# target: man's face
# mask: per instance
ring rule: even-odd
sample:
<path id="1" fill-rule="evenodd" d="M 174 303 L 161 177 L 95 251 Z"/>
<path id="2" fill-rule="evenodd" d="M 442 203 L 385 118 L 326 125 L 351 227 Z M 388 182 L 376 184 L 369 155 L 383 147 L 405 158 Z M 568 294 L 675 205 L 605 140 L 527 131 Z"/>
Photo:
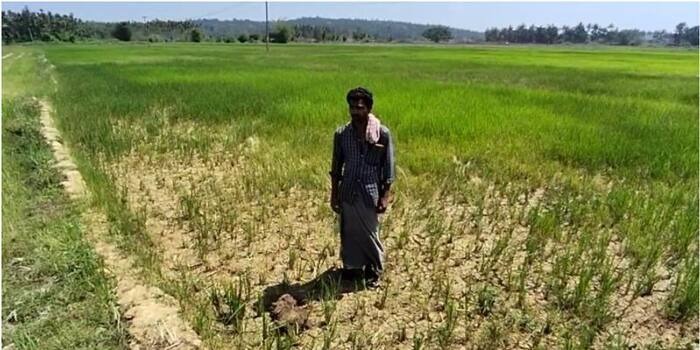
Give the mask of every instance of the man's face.
<path id="1" fill-rule="evenodd" d="M 352 100 L 349 105 L 349 111 L 351 116 L 353 120 L 359 121 L 363 121 L 367 119 L 370 111 L 363 99 L 358 99 L 356 100 Z"/>

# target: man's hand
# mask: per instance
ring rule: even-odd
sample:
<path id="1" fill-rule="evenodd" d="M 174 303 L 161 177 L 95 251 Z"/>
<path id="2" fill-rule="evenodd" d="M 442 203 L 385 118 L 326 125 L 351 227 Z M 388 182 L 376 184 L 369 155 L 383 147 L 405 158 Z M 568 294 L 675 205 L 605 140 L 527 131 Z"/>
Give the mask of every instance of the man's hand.
<path id="1" fill-rule="evenodd" d="M 390 200 L 390 196 L 389 192 L 386 192 L 379 198 L 377 208 L 377 213 L 383 213 L 387 210 Z"/>
<path id="2" fill-rule="evenodd" d="M 340 214 L 341 209 L 341 205 L 338 192 L 339 192 L 339 183 L 336 179 L 332 179 L 331 186 L 330 206 L 333 211 L 339 214 Z"/>
<path id="3" fill-rule="evenodd" d="M 340 200 L 339 202 L 338 197 L 336 194 L 332 194 L 330 200 L 330 205 L 332 210 L 337 213 L 340 214 L 341 209 Z"/>

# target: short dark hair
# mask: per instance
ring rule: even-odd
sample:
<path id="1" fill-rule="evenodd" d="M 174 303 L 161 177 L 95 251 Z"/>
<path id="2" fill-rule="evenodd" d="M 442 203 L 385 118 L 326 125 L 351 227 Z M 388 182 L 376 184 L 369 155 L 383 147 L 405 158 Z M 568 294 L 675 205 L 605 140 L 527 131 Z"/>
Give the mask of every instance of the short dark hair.
<path id="1" fill-rule="evenodd" d="M 371 110 L 373 105 L 373 96 L 371 92 L 367 89 L 362 87 L 358 87 L 349 91 L 346 97 L 347 103 L 349 104 L 353 101 L 362 100 L 366 103 L 367 107 Z"/>

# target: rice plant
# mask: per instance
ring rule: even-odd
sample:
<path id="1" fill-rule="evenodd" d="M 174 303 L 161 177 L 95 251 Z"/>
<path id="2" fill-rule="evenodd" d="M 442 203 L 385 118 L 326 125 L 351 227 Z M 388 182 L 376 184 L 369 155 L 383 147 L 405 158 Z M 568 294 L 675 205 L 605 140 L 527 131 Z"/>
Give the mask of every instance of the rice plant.
<path id="1" fill-rule="evenodd" d="M 220 288 L 212 289 L 210 295 L 211 304 L 213 305 L 217 320 L 226 326 L 231 326 L 234 332 L 240 332 L 242 329 L 242 323 L 246 313 L 246 306 L 250 296 L 250 283 L 247 278 L 241 278 L 237 284 L 229 283 Z"/>
<path id="2" fill-rule="evenodd" d="M 256 45 L 80 45 L 35 47 L 53 64 L 60 88 L 51 96 L 62 133 L 74 150 L 97 202 L 106 208 L 112 232 L 126 254 L 134 254 L 149 281 L 173 292 L 188 318 L 212 348 L 346 347 L 387 348 L 397 347 L 438 348 L 442 346 L 496 348 L 511 345 L 513 328 L 520 329 L 536 349 L 595 345 L 621 315 L 611 311 L 615 305 L 627 303 L 630 311 L 650 296 L 664 301 L 645 310 L 679 326 L 692 323 L 698 312 L 697 210 L 698 128 L 697 52 L 643 48 L 460 47 L 287 45 L 266 56 Z M 376 92 L 375 112 L 394 134 L 399 163 L 394 202 L 381 230 L 390 282 L 381 290 L 357 292 L 341 299 L 337 284 L 322 285 L 319 299 L 308 302 L 326 323 L 325 329 L 300 333 L 295 339 L 280 338 L 265 318 L 245 312 L 245 303 L 277 288 L 303 286 L 337 263 L 339 240 L 336 216 L 328 209 L 328 165 L 333 129 L 348 121 L 343 93 L 361 83 Z M 392 335 L 380 334 L 360 340 L 350 335 L 375 318 L 427 322 L 438 304 L 443 323 Z M 512 309 L 548 319 L 536 324 L 502 319 L 499 310 Z M 457 303 L 452 285 L 459 277 L 464 287 Z M 181 283 L 180 269 L 198 277 Z M 205 269 L 194 268 L 197 259 L 212 261 Z M 182 238 L 182 247 L 172 248 L 172 237 Z M 679 336 L 679 342 L 691 342 L 688 336 Z"/>

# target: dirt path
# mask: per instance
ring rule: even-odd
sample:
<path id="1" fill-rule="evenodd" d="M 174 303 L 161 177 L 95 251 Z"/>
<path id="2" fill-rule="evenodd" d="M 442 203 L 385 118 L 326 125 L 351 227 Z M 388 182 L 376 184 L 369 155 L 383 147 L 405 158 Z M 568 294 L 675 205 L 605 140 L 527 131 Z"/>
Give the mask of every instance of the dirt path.
<path id="1" fill-rule="evenodd" d="M 178 305 L 175 299 L 156 288 L 145 285 L 135 277 L 131 259 L 122 255 L 118 249 L 103 239 L 107 235 L 108 225 L 105 215 L 99 211 L 91 210 L 84 214 L 83 220 L 86 226 L 87 237 L 94 246 L 96 251 L 104 260 L 107 272 L 113 276 L 117 282 L 116 294 L 123 317 L 126 321 L 127 330 L 131 337 L 129 345 L 131 349 L 197 349 L 201 347 L 201 341 L 196 333 L 180 318 Z M 52 117 L 50 105 L 45 101 L 40 101 L 42 133 L 51 147 L 57 162 L 57 167 L 66 177 L 62 184 L 71 198 L 78 199 L 85 197 L 89 194 L 81 175 L 71 157 L 68 149 L 63 143 Z"/>

